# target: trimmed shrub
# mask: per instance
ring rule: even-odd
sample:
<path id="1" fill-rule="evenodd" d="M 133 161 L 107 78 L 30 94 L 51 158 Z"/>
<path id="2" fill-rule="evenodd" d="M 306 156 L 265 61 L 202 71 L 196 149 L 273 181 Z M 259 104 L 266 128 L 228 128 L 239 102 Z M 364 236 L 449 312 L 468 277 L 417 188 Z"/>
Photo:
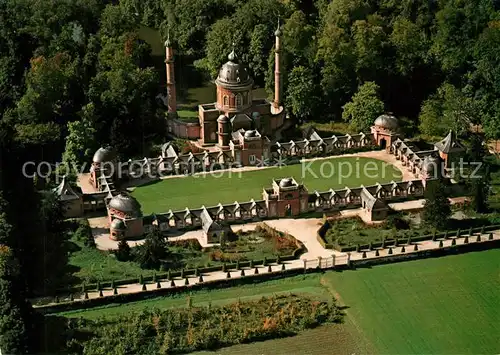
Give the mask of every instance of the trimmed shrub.
<path id="1" fill-rule="evenodd" d="M 481 240 L 481 234 L 479 234 L 478 236 L 477 234 L 476 242 L 480 242 Z"/>
<path id="2" fill-rule="evenodd" d="M 390 255 L 394 254 L 393 253 L 392 247 L 389 247 L 388 254 Z"/>
<path id="3" fill-rule="evenodd" d="M 113 295 L 117 295 L 118 293 L 118 291 L 116 287 L 114 287 L 113 290 Z"/>
<path id="4" fill-rule="evenodd" d="M 276 262 L 278 264 L 280 264 L 281 263 L 281 259 L 280 255 L 277 255 Z"/>
<path id="5" fill-rule="evenodd" d="M 413 249 L 414 251 L 418 251 L 418 244 L 415 244 Z"/>
<path id="6" fill-rule="evenodd" d="M 92 230 L 87 219 L 82 219 L 78 221 L 78 226 L 76 230 L 74 231 L 73 236 L 75 239 L 81 242 L 87 247 L 91 248 L 95 248 L 96 247 L 95 240 L 92 234 Z"/>
<path id="7" fill-rule="evenodd" d="M 272 268 L 271 265 L 268 265 L 268 270 L 266 271 L 271 272 L 272 272 Z"/>
<path id="8" fill-rule="evenodd" d="M 231 278 L 231 275 L 229 271 L 228 271 L 226 275 L 227 280 L 228 279 Z"/>
<path id="9" fill-rule="evenodd" d="M 167 280 L 171 280 L 172 279 L 171 272 L 172 271 L 168 270 L 167 275 Z"/>
<path id="10" fill-rule="evenodd" d="M 157 282 L 157 289 L 160 289 L 161 288 L 161 284 L 158 280 Z"/>
<path id="11" fill-rule="evenodd" d="M 170 283 L 171 288 L 172 287 L 175 287 L 176 286 L 174 280 L 172 279 Z"/>
<path id="12" fill-rule="evenodd" d="M 186 276 L 184 284 L 187 285 L 189 285 L 189 280 Z"/>
<path id="13" fill-rule="evenodd" d="M 358 244 L 357 243 L 355 251 L 359 253 L 360 251 L 360 245 Z"/>
<path id="14" fill-rule="evenodd" d="M 443 242 L 441 239 L 439 242 L 439 248 L 443 248 Z"/>
<path id="15" fill-rule="evenodd" d="M 464 240 L 464 244 L 468 244 L 469 242 L 469 237 L 467 236 L 465 236 Z"/>
<path id="16" fill-rule="evenodd" d="M 242 277 L 245 276 L 245 272 L 244 269 L 241 269 L 241 274 L 240 274 Z"/>
<path id="17" fill-rule="evenodd" d="M 366 258 L 367 257 L 366 252 L 367 251 L 363 251 L 362 256 L 362 258 Z"/>
<path id="18" fill-rule="evenodd" d="M 240 262 L 238 259 L 236 262 L 236 270 L 239 270 L 240 268 Z"/>
<path id="19" fill-rule="evenodd" d="M 143 284 L 142 285 L 142 291 L 147 291 L 147 288 L 145 283 Z"/>
<path id="20" fill-rule="evenodd" d="M 483 234 L 485 233 L 485 226 L 484 224 L 481 228 L 481 229 L 480 233 Z"/>
<path id="21" fill-rule="evenodd" d="M 128 243 L 125 239 L 121 239 L 118 244 L 118 249 L 114 251 L 115 256 L 117 260 L 122 261 L 124 262 L 132 260 L 131 249 Z"/>
<path id="22" fill-rule="evenodd" d="M 456 245 L 456 238 L 453 238 L 451 242 L 451 245 L 454 246 Z"/>
<path id="23" fill-rule="evenodd" d="M 89 299 L 89 296 L 87 291 L 85 291 L 84 295 L 84 299 Z"/>
<path id="24" fill-rule="evenodd" d="M 405 247 L 404 244 L 401 248 L 401 253 L 405 253 L 406 249 L 405 251 Z"/>
<path id="25" fill-rule="evenodd" d="M 204 282 L 203 277 L 200 273 L 200 275 L 198 281 L 198 282 L 202 283 L 200 282 Z"/>
<path id="26" fill-rule="evenodd" d="M 102 290 L 99 290 L 99 297 L 103 297 L 103 293 Z"/>
<path id="27" fill-rule="evenodd" d="M 285 262 L 284 264 L 283 262 L 281 270 L 284 271 L 286 270 Z"/>
<path id="28" fill-rule="evenodd" d="M 259 274 L 258 268 L 256 267 L 255 266 L 254 274 Z"/>
<path id="29" fill-rule="evenodd" d="M 489 233 L 488 240 L 493 240 L 493 233 Z"/>
<path id="30" fill-rule="evenodd" d="M 377 248 L 375 251 L 375 256 L 379 256 L 379 251 Z"/>

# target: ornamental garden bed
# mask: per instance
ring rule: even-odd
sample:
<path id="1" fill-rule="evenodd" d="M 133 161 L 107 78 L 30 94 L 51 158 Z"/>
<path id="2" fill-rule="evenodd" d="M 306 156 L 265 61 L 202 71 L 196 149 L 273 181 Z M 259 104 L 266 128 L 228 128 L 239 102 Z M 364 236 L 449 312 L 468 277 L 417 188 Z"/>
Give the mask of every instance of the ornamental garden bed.
<path id="1" fill-rule="evenodd" d="M 143 269 L 134 259 L 134 254 L 138 251 L 138 247 L 131 248 L 131 261 L 119 261 L 113 251 L 102 251 L 86 245 L 74 233 L 69 242 L 72 246 L 69 257 L 69 263 L 72 273 L 64 289 L 80 289 L 79 285 L 85 284 L 88 290 L 95 286 L 95 282 L 100 281 L 104 286 L 114 280 L 117 285 L 136 282 L 142 276 L 146 280 L 150 280 L 156 274 L 166 274 L 168 270 L 178 273 L 183 270 L 188 274 L 192 274 L 196 268 L 203 269 L 207 272 L 221 269 L 225 263 L 229 268 L 240 262 L 242 266 L 252 261 L 257 265 L 267 260 L 271 262 L 276 261 L 278 257 L 282 260 L 290 260 L 298 258 L 305 250 L 303 244 L 292 236 L 275 230 L 261 222 L 255 230 L 246 232 L 239 231 L 226 237 L 222 245 L 211 248 L 202 249 L 197 239 L 173 241 L 167 242 L 168 255 L 160 269 Z M 188 268 L 191 273 L 187 272 Z"/>
<path id="2" fill-rule="evenodd" d="M 259 224 L 254 231 L 238 231 L 227 236 L 225 240 L 221 240 L 221 245 L 210 248 L 202 249 L 198 241 L 193 239 L 189 240 L 170 241 L 168 244 L 171 252 L 171 260 L 166 263 L 165 268 L 174 270 L 185 269 L 190 269 L 198 267 L 205 267 L 221 265 L 225 263 L 234 263 L 238 261 L 261 260 L 265 258 L 274 258 L 292 255 L 299 246 L 297 240 L 292 236 L 276 231 L 271 228 L 265 228 L 263 224 Z"/>
<path id="3" fill-rule="evenodd" d="M 433 230 L 421 224 L 419 213 L 394 213 L 389 216 L 387 220 L 380 224 L 372 225 L 364 223 L 362 219 L 358 217 L 338 219 L 329 219 L 325 223 L 318 231 L 318 239 L 326 248 L 347 251 L 353 249 L 358 245 L 380 244 L 383 240 L 390 241 L 396 238 L 402 242 L 406 242 L 410 237 L 412 240 L 427 236 L 429 240 L 432 238 Z M 467 219 L 451 219 L 449 225 L 453 230 L 460 229 L 465 232 L 471 228 L 478 228 L 490 224 L 488 220 L 479 218 Z M 450 237 L 454 234 L 450 232 Z"/>

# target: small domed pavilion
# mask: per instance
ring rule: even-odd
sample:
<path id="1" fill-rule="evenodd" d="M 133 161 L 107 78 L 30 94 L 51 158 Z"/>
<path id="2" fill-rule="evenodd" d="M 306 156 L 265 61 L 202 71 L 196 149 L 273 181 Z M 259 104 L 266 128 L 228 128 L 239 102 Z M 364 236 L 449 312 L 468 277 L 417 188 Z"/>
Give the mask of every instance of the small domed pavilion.
<path id="1" fill-rule="evenodd" d="M 110 225 L 110 235 L 111 239 L 132 238 L 142 236 L 144 232 L 143 227 L 143 217 L 140 203 L 135 198 L 124 192 L 121 193 L 111 198 L 107 204 L 108 218 Z"/>
<path id="2" fill-rule="evenodd" d="M 398 130 L 399 128 L 399 124 L 397 118 L 390 113 L 379 116 L 375 121 L 374 124 L 371 128 L 371 132 L 377 145 L 384 149 L 389 151 L 392 144 L 395 140 L 399 138 Z"/>

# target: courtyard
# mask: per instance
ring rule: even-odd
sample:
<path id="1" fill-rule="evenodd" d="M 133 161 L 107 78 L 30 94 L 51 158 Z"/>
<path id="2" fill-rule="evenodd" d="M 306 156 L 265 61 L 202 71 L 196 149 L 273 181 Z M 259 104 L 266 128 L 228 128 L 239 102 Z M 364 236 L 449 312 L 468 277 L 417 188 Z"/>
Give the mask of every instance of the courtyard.
<path id="1" fill-rule="evenodd" d="M 367 152 L 376 154 L 378 158 L 373 158 L 366 154 L 349 155 L 325 159 L 314 159 L 297 164 L 276 167 L 256 168 L 244 168 L 227 171 L 218 171 L 210 173 L 203 173 L 189 176 L 168 178 L 139 186 L 133 190 L 132 195 L 141 203 L 143 214 L 160 213 L 188 208 L 198 208 L 203 205 L 208 206 L 230 203 L 235 201 L 244 202 L 251 199 L 258 200 L 262 199 L 262 189 L 271 186 L 271 180 L 286 177 L 292 177 L 298 182 L 304 184 L 309 191 L 324 191 L 348 187 L 368 186 L 377 183 L 386 183 L 392 181 L 400 181 L 407 178 L 393 163 L 395 159 L 389 161 L 389 154 L 378 152 Z"/>

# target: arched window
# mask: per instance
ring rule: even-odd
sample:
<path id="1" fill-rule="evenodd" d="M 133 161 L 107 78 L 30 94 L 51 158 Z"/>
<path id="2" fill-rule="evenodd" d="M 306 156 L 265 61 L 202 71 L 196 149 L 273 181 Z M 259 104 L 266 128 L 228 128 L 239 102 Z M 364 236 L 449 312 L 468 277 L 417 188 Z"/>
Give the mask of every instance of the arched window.
<path id="1" fill-rule="evenodd" d="M 229 99 L 227 95 L 226 94 L 223 98 L 223 105 L 225 106 L 229 106 Z"/>
<path id="2" fill-rule="evenodd" d="M 243 105 L 242 96 L 241 94 L 237 94 L 236 97 L 236 106 L 238 107 Z"/>

